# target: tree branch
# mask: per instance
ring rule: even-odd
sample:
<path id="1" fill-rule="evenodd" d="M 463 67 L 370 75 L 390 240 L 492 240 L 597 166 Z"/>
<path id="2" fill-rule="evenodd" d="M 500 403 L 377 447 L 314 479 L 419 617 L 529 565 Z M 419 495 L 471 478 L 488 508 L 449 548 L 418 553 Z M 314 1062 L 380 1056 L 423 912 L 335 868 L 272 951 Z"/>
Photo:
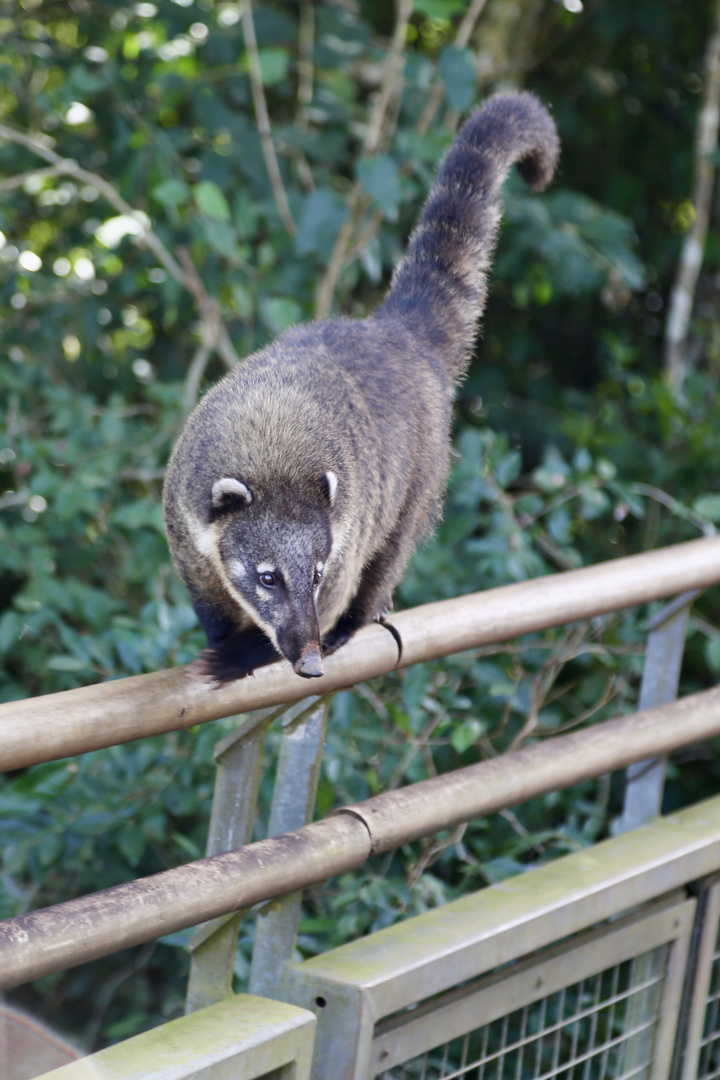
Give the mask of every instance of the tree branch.
<path id="1" fill-rule="evenodd" d="M 43 136 L 31 136 L 0 123 L 0 137 L 24 147 L 50 163 L 50 168 L 31 171 L 0 183 L 0 191 L 9 189 L 33 176 L 67 175 L 97 188 L 114 208 L 137 223 L 141 231 L 133 237 L 134 241 L 149 248 L 171 276 L 193 296 L 197 304 L 201 323 L 203 341 L 209 351 L 216 350 L 228 368 L 234 367 L 238 359 L 223 319 L 218 301 L 208 295 L 186 249 L 179 251 L 180 262 L 173 256 L 154 231 L 148 226 L 146 217 L 134 209 L 109 182 L 100 175 L 82 167 L 74 159 L 64 158 L 53 150 L 48 139 Z M 196 372 L 197 353 L 191 365 L 191 374 Z M 196 380 L 198 386 L 202 375 L 201 370 Z"/>
<path id="2" fill-rule="evenodd" d="M 347 198 L 348 215 L 339 233 L 325 273 L 318 286 L 316 302 L 316 316 L 321 318 L 329 315 L 340 274 L 345 265 L 357 258 L 376 233 L 383 219 L 383 212 L 376 212 L 353 241 L 353 236 L 359 227 L 370 204 L 370 199 L 360 199 L 361 185 L 356 181 Z M 387 59 L 380 92 L 375 105 L 375 112 L 368 126 L 363 147 L 363 153 L 371 153 L 377 150 L 388 110 L 400 84 L 402 72 L 402 56 L 405 45 L 407 25 L 412 12 L 412 4 L 406 5 L 401 4 L 391 47 Z M 457 47 L 466 48 L 488 0 L 473 0 L 460 22 L 455 41 Z M 444 85 L 440 79 L 433 86 L 427 103 L 416 125 L 416 130 L 422 135 L 428 130 L 445 95 Z M 458 120 L 456 115 L 451 126 L 455 127 Z"/>
<path id="3" fill-rule="evenodd" d="M 180 247 L 177 253 L 183 268 L 186 287 L 194 297 L 200 314 L 202 333 L 202 344 L 210 351 L 216 350 L 230 370 L 239 360 L 230 339 L 222 317 L 219 302 L 208 294 L 185 247 Z M 201 371 L 198 381 L 203 376 Z"/>
<path id="4" fill-rule="evenodd" d="M 200 383 L 206 369 L 212 351 L 205 343 L 200 343 L 197 348 L 186 374 L 183 393 L 183 416 L 187 417 L 193 409 L 197 401 Z"/>
<path id="5" fill-rule="evenodd" d="M 462 19 L 458 29 L 454 44 L 461 49 L 467 47 L 481 14 L 488 0 L 473 0 Z M 437 79 L 432 87 L 428 101 L 423 110 L 416 126 L 417 131 L 421 134 L 425 134 L 433 121 L 445 95 L 445 88 L 441 79 Z M 455 114 L 455 123 L 458 118 Z"/>
<path id="6" fill-rule="evenodd" d="M 665 330 L 664 355 L 664 368 L 666 377 L 674 394 L 680 395 L 687 370 L 688 362 L 684 345 L 687 337 L 695 292 L 702 262 L 708 227 L 715 168 L 709 156 L 717 150 L 720 101 L 720 2 L 716 0 L 713 31 L 707 46 L 703 68 L 703 93 L 696 135 L 692 200 L 695 217 L 683 240 L 677 271 L 671 294 Z"/>
<path id="7" fill-rule="evenodd" d="M 383 141 L 389 135 L 386 122 L 389 107 L 402 88 L 402 76 L 407 27 L 413 10 L 413 0 L 398 0 L 397 15 L 392 41 L 384 63 L 380 87 L 365 133 L 362 148 L 363 155 L 376 153 Z M 362 185 L 356 180 L 347 196 L 346 205 L 349 213 L 339 232 L 325 272 L 318 285 L 316 296 L 316 318 L 325 318 L 329 316 L 340 275 L 346 262 L 354 231 L 359 225 L 371 201 L 363 193 Z"/>
<path id="8" fill-rule="evenodd" d="M 306 131 L 308 126 L 307 109 L 312 102 L 314 78 L 313 53 L 315 30 L 315 21 L 313 0 L 300 0 L 299 13 L 300 17 L 298 39 L 298 76 L 296 121 L 301 130 Z"/>
<path id="9" fill-rule="evenodd" d="M 242 7 L 242 23 L 248 60 L 250 81 L 257 125 L 261 140 L 262 150 L 277 210 L 287 232 L 294 236 L 297 232 L 297 227 L 291 214 L 276 154 L 262 80 L 262 75 L 254 23 L 251 0 L 244 0 Z"/>
<path id="10" fill-rule="evenodd" d="M 54 166 L 56 173 L 71 176 L 98 189 L 112 206 L 122 214 L 130 217 L 136 222 L 141 231 L 134 239 L 137 243 L 142 243 L 151 250 L 169 273 L 183 286 L 187 284 L 181 267 L 159 238 L 147 224 L 146 216 L 139 213 L 121 196 L 113 186 L 100 175 L 85 169 L 76 160 L 61 157 L 49 146 L 46 138 L 33 136 L 15 130 L 4 124 L 0 124 L 0 137 L 25 147 Z"/>
<path id="11" fill-rule="evenodd" d="M 298 51 L 297 70 L 298 76 L 295 121 L 295 125 L 300 132 L 306 134 L 309 128 L 308 108 L 312 101 L 314 81 L 313 53 L 315 34 L 315 17 L 313 0 L 300 0 L 299 7 Z M 304 152 L 299 148 L 292 148 L 291 153 L 296 165 L 299 177 L 304 190 L 309 193 L 316 189 L 311 168 Z"/>
<path id="12" fill-rule="evenodd" d="M 667 493 L 653 485 L 640 482 L 634 482 L 629 486 L 632 492 L 654 500 L 668 509 L 674 515 L 687 521 L 694 526 L 705 536 L 716 536 L 717 530 L 713 524 L 684 505 Z"/>
<path id="13" fill-rule="evenodd" d="M 381 224 L 384 216 L 381 211 L 376 211 L 365 225 L 363 229 L 343 256 L 343 265 L 356 259 L 373 238 Z M 455 44 L 462 49 L 467 46 L 481 14 L 488 0 L 473 0 L 458 28 Z M 445 95 L 445 90 L 442 80 L 437 79 L 432 87 L 429 99 L 416 125 L 416 131 L 420 134 L 424 134 L 430 126 Z M 453 131 L 457 125 L 458 115 L 454 110 L 452 116 L 448 120 L 447 126 Z"/>
<path id="14" fill-rule="evenodd" d="M 340 275 L 345 263 L 352 238 L 369 203 L 369 199 L 363 194 L 361 185 L 356 180 L 347 196 L 346 205 L 348 214 L 339 231 L 325 271 L 317 286 L 315 312 L 316 318 L 321 319 L 326 318 L 330 315 L 334 295 Z"/>
<path id="15" fill-rule="evenodd" d="M 390 49 L 385 59 L 379 93 L 374 104 L 363 142 L 363 154 L 372 154 L 377 152 L 383 140 L 386 116 L 391 102 L 401 88 L 404 55 L 406 44 L 407 27 L 413 11 L 414 0 L 398 0 L 396 22 Z"/>
<path id="16" fill-rule="evenodd" d="M 56 166 L 50 166 L 46 168 L 27 171 L 23 173 L 0 180 L 0 194 L 22 186 L 29 181 L 61 175 L 62 171 Z"/>

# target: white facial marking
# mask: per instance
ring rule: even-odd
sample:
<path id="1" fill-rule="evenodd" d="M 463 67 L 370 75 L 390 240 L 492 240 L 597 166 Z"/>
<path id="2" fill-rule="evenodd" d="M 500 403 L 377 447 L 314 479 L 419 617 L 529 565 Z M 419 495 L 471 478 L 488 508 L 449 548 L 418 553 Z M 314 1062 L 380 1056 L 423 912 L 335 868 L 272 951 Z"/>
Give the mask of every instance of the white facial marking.
<path id="1" fill-rule="evenodd" d="M 216 543 L 212 527 L 204 527 L 198 523 L 191 527 L 193 541 L 198 552 L 205 557 L 212 557 L 215 550 Z"/>
<path id="2" fill-rule="evenodd" d="M 212 490 L 212 500 L 213 504 L 216 508 L 221 506 L 225 496 L 229 494 L 239 495 L 248 505 L 252 500 L 252 494 L 246 485 L 234 478 L 226 477 L 214 482 Z"/>
<path id="3" fill-rule="evenodd" d="M 319 561 L 316 565 L 316 569 L 318 573 L 322 574 L 324 567 L 324 563 Z"/>
<path id="4" fill-rule="evenodd" d="M 191 521 L 189 525 L 193 541 L 199 553 L 208 557 L 230 596 L 234 598 L 240 607 L 268 636 L 277 649 L 277 638 L 274 628 L 265 621 L 249 599 L 241 593 L 231 575 L 242 569 L 243 574 L 248 572 L 239 559 L 229 559 L 227 563 L 223 560 L 218 547 L 215 527 L 202 525 L 199 521 Z M 268 591 L 257 587 L 258 594 L 266 603 L 268 596 Z"/>
<path id="5" fill-rule="evenodd" d="M 263 563 L 258 564 L 256 569 L 258 574 L 270 573 L 274 573 L 276 568 L 273 564 L 263 562 Z"/>
<path id="6" fill-rule="evenodd" d="M 232 577 L 237 578 L 243 578 L 246 574 L 246 568 L 240 559 L 236 558 L 231 558 L 227 560 L 227 568 Z"/>
<path id="7" fill-rule="evenodd" d="M 338 555 L 342 552 L 346 544 L 348 531 L 346 526 L 338 524 L 335 528 L 331 528 L 332 540 L 331 553 L 333 558 L 337 559 Z"/>
<path id="8" fill-rule="evenodd" d="M 325 474 L 325 479 L 328 486 L 330 506 L 334 505 L 335 498 L 337 490 L 338 480 L 337 476 L 334 471 L 328 470 Z"/>

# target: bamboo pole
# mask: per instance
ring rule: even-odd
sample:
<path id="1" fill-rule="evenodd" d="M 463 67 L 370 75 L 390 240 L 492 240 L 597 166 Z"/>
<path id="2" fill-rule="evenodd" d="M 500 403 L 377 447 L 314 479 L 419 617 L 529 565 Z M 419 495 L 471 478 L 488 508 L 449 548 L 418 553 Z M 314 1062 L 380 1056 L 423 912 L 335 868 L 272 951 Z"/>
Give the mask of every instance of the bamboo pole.
<path id="1" fill-rule="evenodd" d="M 578 782 L 711 737 L 720 733 L 720 687 L 674 702 L 553 739 L 341 809 L 331 817 L 286 834 L 57 905 L 0 922 L 0 990 L 138 944 L 224 914 L 293 892 L 360 866 L 369 855 Z"/>
<path id="2" fill-rule="evenodd" d="M 397 665 L 397 647 L 391 635 L 381 626 L 366 627 L 347 645 L 326 660 L 326 673 L 321 679 L 303 680 L 283 661 L 258 670 L 255 675 L 214 689 L 193 675 L 191 667 L 177 668 L 0 705 L 0 771 L 15 769 L 206 722 L 220 718 L 332 692 L 389 672 Z M 403 642 L 402 667 L 665 597 L 720 582 L 720 537 L 711 537 L 414 608 L 391 616 Z"/>

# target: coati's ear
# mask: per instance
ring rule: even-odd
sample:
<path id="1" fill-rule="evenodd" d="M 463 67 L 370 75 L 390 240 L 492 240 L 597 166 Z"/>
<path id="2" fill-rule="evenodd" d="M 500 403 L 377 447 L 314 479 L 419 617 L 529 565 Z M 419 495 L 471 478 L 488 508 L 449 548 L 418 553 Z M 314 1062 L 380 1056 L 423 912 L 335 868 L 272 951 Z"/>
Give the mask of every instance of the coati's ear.
<path id="1" fill-rule="evenodd" d="M 235 478 L 226 477 L 216 481 L 212 488 L 212 502 L 215 513 L 224 513 L 233 511 L 252 503 L 252 493 L 247 486 Z"/>
<path id="2" fill-rule="evenodd" d="M 322 484 L 327 498 L 331 507 L 334 505 L 336 494 L 337 493 L 338 479 L 336 473 L 329 469 L 322 477 Z"/>

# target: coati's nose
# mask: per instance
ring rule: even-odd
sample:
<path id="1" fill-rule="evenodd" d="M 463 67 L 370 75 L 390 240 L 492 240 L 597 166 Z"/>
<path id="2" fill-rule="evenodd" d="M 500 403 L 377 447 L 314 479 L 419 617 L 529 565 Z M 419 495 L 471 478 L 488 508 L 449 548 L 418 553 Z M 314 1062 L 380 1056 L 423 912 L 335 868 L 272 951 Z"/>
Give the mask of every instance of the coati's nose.
<path id="1" fill-rule="evenodd" d="M 308 646 L 303 652 L 301 656 L 293 665 L 294 671 L 299 675 L 306 678 L 313 678 L 322 676 L 324 673 L 324 668 L 322 660 L 322 655 L 318 646 Z"/>

